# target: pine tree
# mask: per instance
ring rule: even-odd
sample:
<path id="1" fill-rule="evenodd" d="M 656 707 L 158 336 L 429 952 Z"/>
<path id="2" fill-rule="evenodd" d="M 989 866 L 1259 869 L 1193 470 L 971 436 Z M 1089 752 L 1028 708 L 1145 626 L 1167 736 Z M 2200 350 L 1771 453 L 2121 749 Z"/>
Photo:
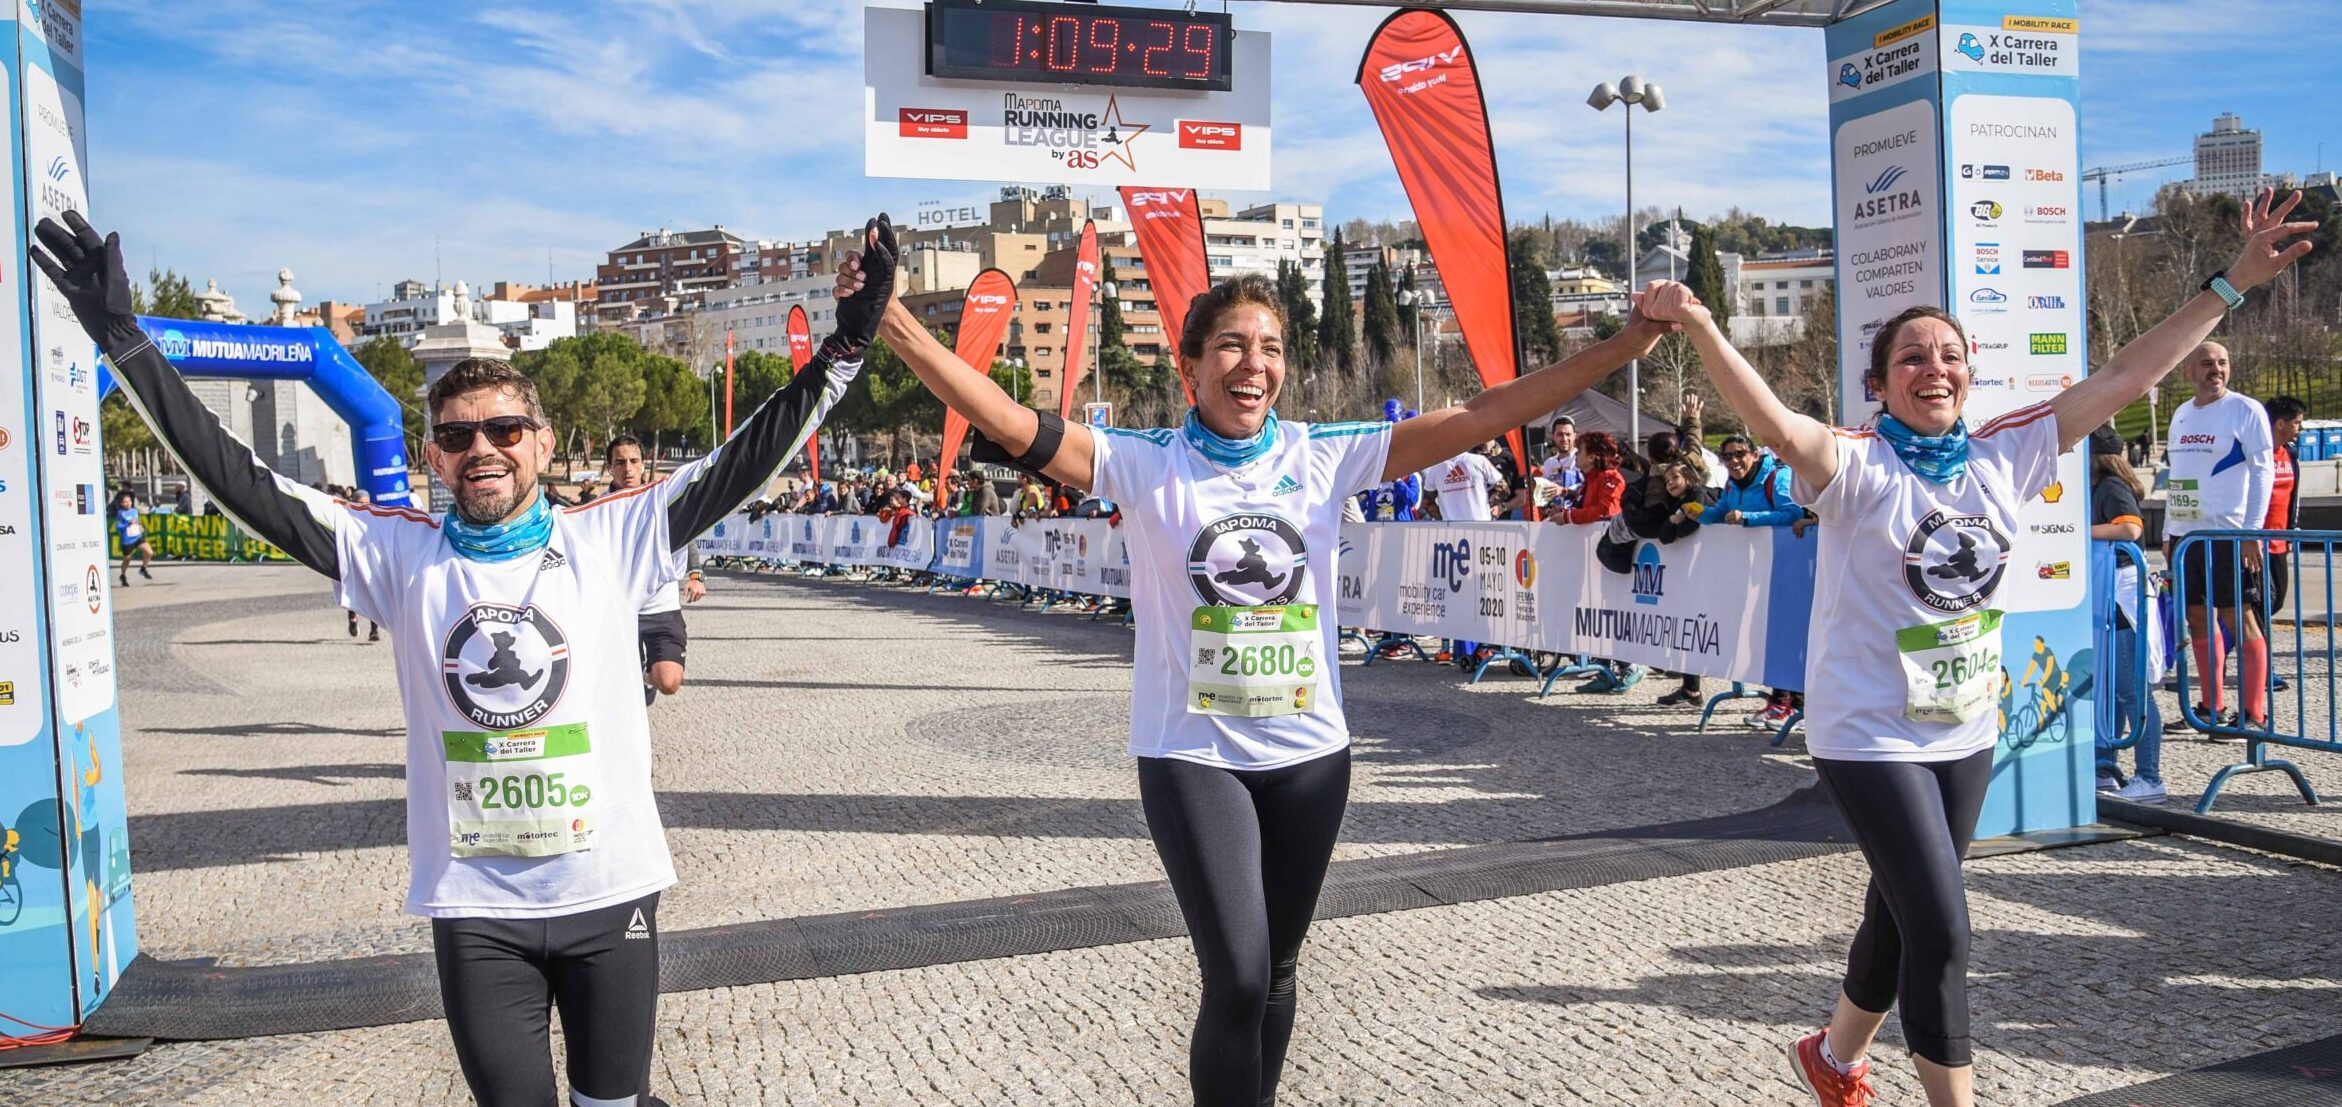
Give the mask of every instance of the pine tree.
<path id="1" fill-rule="evenodd" d="M 1319 323 L 1318 338 L 1320 366 L 1348 373 L 1356 367 L 1356 325 L 1343 256 L 1346 242 L 1338 229 L 1327 251 L 1322 300 L 1324 313 Z"/>
<path id="2" fill-rule="evenodd" d="M 1366 282 L 1363 318 L 1363 343 L 1369 366 L 1386 370 L 1395 361 L 1399 338 L 1399 314 L 1389 268 L 1379 257 L 1370 268 Z"/>
<path id="3" fill-rule="evenodd" d="M 1102 295 L 1099 323 L 1099 340 L 1101 349 L 1124 347 L 1124 326 L 1118 297 Z M 1100 289 L 1116 281 L 1115 269 L 1110 259 L 1101 258 Z"/>
<path id="4" fill-rule="evenodd" d="M 1711 313 L 1719 330 L 1729 335 L 1728 325 L 1734 298 L 1731 290 L 1727 287 L 1717 251 L 1714 233 L 1705 225 L 1694 223 L 1689 244 L 1690 269 L 1685 282 Z"/>
<path id="5" fill-rule="evenodd" d="M 1314 367 L 1317 360 L 1317 340 L 1318 319 L 1315 307 L 1308 294 L 1305 276 L 1299 263 L 1280 260 L 1277 281 L 1278 294 L 1287 322 L 1285 361 L 1289 368 L 1306 370 Z"/>
<path id="6" fill-rule="evenodd" d="M 1562 345 L 1551 302 L 1551 284 L 1538 255 L 1534 232 L 1523 229 L 1512 232 L 1509 247 L 1509 279 L 1516 334 L 1522 360 L 1519 370 L 1526 373 L 1558 359 Z"/>

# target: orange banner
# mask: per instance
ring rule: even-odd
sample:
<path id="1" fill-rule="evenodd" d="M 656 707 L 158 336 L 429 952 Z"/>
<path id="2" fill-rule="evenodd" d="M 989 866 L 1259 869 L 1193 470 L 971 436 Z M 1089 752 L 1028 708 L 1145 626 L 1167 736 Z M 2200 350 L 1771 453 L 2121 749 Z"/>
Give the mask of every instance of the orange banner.
<path id="1" fill-rule="evenodd" d="M 1492 386 L 1519 376 L 1504 213 L 1484 98 L 1470 51 L 1456 23 L 1443 12 L 1408 8 L 1389 17 L 1372 37 L 1355 78 L 1380 126 L 1483 385 Z M 1522 433 L 1517 428 L 1506 435 L 1523 474 L 1532 472 Z"/>
<path id="2" fill-rule="evenodd" d="M 1094 223 L 1085 220 L 1076 257 L 1072 297 L 1069 303 L 1064 368 L 1061 374 L 1060 417 L 1070 419 L 1089 347 L 1088 332 L 1092 297 L 1097 288 L 1100 269 L 1100 250 Z"/>
<path id="3" fill-rule="evenodd" d="M 1005 272 L 990 267 L 978 274 L 965 293 L 954 345 L 957 357 L 980 373 L 988 373 L 1017 304 L 1016 287 Z M 938 463 L 938 490 L 942 487 L 942 475 L 955 469 L 958 450 L 968 428 L 968 422 L 957 412 L 947 408 L 941 454 Z"/>
<path id="4" fill-rule="evenodd" d="M 807 315 L 802 305 L 793 305 L 786 319 L 785 335 L 793 372 L 801 372 L 812 358 L 814 349 Z M 807 441 L 810 481 L 817 486 L 820 480 L 819 459 L 819 440 L 817 427 L 816 434 Z"/>
<path id="5" fill-rule="evenodd" d="M 1126 186 L 1118 188 L 1138 240 L 1145 275 L 1157 301 L 1165 349 L 1175 354 L 1190 302 L 1211 287 L 1203 224 L 1196 190 Z M 1191 405 L 1194 399 L 1183 375 L 1180 379 Z"/>

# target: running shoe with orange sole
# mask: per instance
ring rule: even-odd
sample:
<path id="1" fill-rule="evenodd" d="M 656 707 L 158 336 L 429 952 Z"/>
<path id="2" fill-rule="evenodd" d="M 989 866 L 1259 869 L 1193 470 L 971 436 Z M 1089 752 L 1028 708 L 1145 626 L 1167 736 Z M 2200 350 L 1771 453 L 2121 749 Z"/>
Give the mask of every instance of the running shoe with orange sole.
<path id="1" fill-rule="evenodd" d="M 1818 1030 L 1791 1043 L 1788 1052 L 1800 1084 L 1815 1096 L 1820 1107 L 1867 1107 L 1874 1102 L 1875 1091 L 1869 1077 L 1869 1064 L 1867 1060 L 1856 1062 L 1851 1071 L 1842 1073 L 1822 1056 L 1821 1047 L 1826 1030 Z"/>

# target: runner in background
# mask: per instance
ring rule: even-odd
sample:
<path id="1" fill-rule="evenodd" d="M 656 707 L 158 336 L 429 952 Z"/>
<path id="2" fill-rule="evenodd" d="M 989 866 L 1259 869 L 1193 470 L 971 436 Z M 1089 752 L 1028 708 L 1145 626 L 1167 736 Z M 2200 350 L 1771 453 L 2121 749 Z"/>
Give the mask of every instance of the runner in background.
<path id="1" fill-rule="evenodd" d="M 1577 432 L 1573 417 L 1557 414 L 1550 423 L 1548 441 L 1552 453 L 1541 466 L 1543 478 L 1557 486 L 1558 492 L 1546 506 L 1555 516 L 1578 505 L 1584 484 L 1584 473 L 1579 467 L 1576 445 Z"/>
<path id="2" fill-rule="evenodd" d="M 2185 556 L 2172 560 L 2179 539 L 2196 530 L 2259 529 L 2267 518 L 2274 475 L 2274 445 L 2268 416 L 2257 401 L 2226 388 L 2231 376 L 2229 353 L 2221 343 L 2204 340 L 2188 358 L 2184 370 L 2194 389 L 2193 398 L 2173 411 L 2168 440 L 2169 485 L 2163 553 L 2189 601 L 2185 613 L 2192 654 L 2205 696 L 2196 713 L 2207 719 L 2234 726 L 2239 716 L 2223 709 L 2227 645 L 2238 646 L 2243 720 L 2266 726 L 2268 657 L 2261 611 L 2264 550 L 2259 542 L 2216 540 L 2191 546 Z M 2190 729 L 2183 712 L 2172 721 L 2172 730 Z M 2208 622 L 2207 607 L 2217 610 L 2217 627 Z"/>
<path id="3" fill-rule="evenodd" d="M 706 595 L 701 554 L 693 547 L 687 547 L 683 559 L 683 577 L 664 586 L 638 611 L 638 639 L 643 667 L 645 704 L 653 703 L 659 694 L 673 695 L 679 692 L 685 673 L 688 632 L 681 608 L 685 602 L 696 603 Z M 629 433 L 614 437 L 605 448 L 605 473 L 610 485 L 607 494 L 612 496 L 656 482 L 655 462 L 646 459 L 639 439 Z"/>
<path id="4" fill-rule="evenodd" d="M 1829 690 L 1813 701 L 1807 744 L 1820 779 L 1862 848 L 1872 877 L 1831 1024 L 1791 1045 L 1795 1074 L 1824 1107 L 1850 1107 L 1874 1101 L 1866 1055 L 1888 1012 L 1900 1005 L 1904 1034 L 1931 1107 L 1971 1107 L 1974 1101 L 1967 972 L 1970 927 L 1960 862 L 1979 819 L 1991 774 L 2004 661 L 1997 591 L 2010 572 L 2010 534 L 2021 532 L 2020 507 L 2057 479 L 2057 457 L 2165 377 L 2244 297 L 2310 251 L 2315 222 L 2285 222 L 2300 194 L 2277 206 L 2265 191 L 2244 212 L 2244 250 L 2202 292 L 2055 398 L 1970 427 L 1963 416 L 1970 385 L 1969 340 L 1957 320 L 1935 307 L 1913 307 L 1880 326 L 1863 381 L 1883 402 L 1874 427 L 1836 430 L 1786 407 L 1723 335 L 1706 308 L 1681 284 L 1658 282 L 1642 301 L 1645 314 L 1685 326 L 1710 378 L 1753 435 L 1773 444 L 1794 472 L 1799 496 L 1822 520 L 1807 658 L 1808 684 Z"/>
<path id="5" fill-rule="evenodd" d="M 2269 509 L 2261 529 L 2280 531 L 2299 530 L 2299 462 L 2293 451 L 2307 417 L 2307 404 L 2291 395 L 2277 395 L 2265 404 L 2274 443 L 2272 488 Z M 2287 616 L 2286 602 L 2290 593 L 2290 542 L 2278 538 L 2269 542 L 2264 589 L 2272 616 Z M 2281 691 L 2289 687 L 2281 674 L 2272 673 L 2272 688 Z"/>
<path id="6" fill-rule="evenodd" d="M 133 493 L 126 489 L 117 494 L 111 512 L 112 522 L 116 530 L 122 555 L 118 584 L 123 587 L 129 587 L 128 575 L 132 558 L 135 554 L 140 560 L 139 572 L 142 579 L 152 579 L 150 568 L 155 553 L 146 536 Z"/>
<path id="7" fill-rule="evenodd" d="M 2158 653 L 2145 636 L 2160 633 L 2153 608 L 2139 605 L 2140 568 L 2122 559 L 2112 582 L 2115 604 L 2113 635 L 2116 666 L 2110 677 L 2114 691 L 2114 724 L 2097 745 L 2096 789 L 2129 801 L 2158 804 L 2167 798 L 2160 771 L 2161 717 L 2152 689 L 2158 668 L 2152 663 Z M 2139 542 L 2144 533 L 2144 518 L 2138 502 L 2144 486 L 2128 461 L 2125 445 L 2111 423 L 2094 430 L 2089 439 L 2093 481 L 2091 495 L 2092 541 Z M 2116 767 L 2118 754 L 2111 746 L 2128 732 L 2134 715 L 2142 719 L 2133 748 L 2136 769 L 2130 782 L 2120 782 L 2110 770 Z M 2139 679 L 2141 649 L 2148 650 L 2147 679 L 2143 685 Z"/>
<path id="8" fill-rule="evenodd" d="M 1201 1107 L 1252 1107 L 1273 1102 L 1297 1007 L 1297 963 L 1348 799 L 1350 734 L 1341 699 L 1336 634 L 1337 554 L 1344 499 L 1485 442 L 1566 401 L 1656 343 L 1667 330 L 1635 314 L 1621 333 L 1557 364 L 1486 390 L 1465 403 L 1402 422 L 1307 424 L 1279 421 L 1274 408 L 1286 379 L 1280 299 L 1267 278 L 1245 274 L 1194 299 L 1177 341 L 1177 367 L 1195 402 L 1180 428 L 1100 431 L 1025 407 L 943 347 L 907 309 L 889 307 L 881 336 L 929 388 L 1007 459 L 1119 503 L 1130 558 L 1137 638 L 1129 751 L 1137 757 L 1141 803 L 1198 956 L 1204 984 L 1188 1060 L 1194 1102 Z M 839 269 L 839 296 L 861 289 L 859 263 L 850 257 Z"/>
<path id="9" fill-rule="evenodd" d="M 353 610 L 347 612 L 347 627 L 349 636 L 356 639 L 358 631 L 359 614 Z M 364 489 L 353 489 L 350 498 L 351 502 L 361 505 L 371 503 L 371 494 Z M 380 641 L 380 625 L 369 620 L 366 642 L 375 644 Z"/>

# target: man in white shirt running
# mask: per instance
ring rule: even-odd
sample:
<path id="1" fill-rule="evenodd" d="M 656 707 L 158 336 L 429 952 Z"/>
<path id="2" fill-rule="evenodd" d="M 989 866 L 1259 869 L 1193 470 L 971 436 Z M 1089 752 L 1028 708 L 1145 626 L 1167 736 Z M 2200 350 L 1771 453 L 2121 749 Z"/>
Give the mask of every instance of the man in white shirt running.
<path id="1" fill-rule="evenodd" d="M 1466 452 L 1421 472 L 1423 491 L 1432 494 L 1436 518 L 1453 521 L 1486 521 L 1490 519 L 1489 490 L 1503 479 L 1483 452 L 1475 450 Z"/>
<path id="2" fill-rule="evenodd" d="M 464 359 L 430 386 L 425 460 L 455 500 L 447 515 L 334 499 L 271 472 L 200 403 L 136 317 L 118 235 L 99 236 L 77 212 L 41 220 L 32 256 L 111 363 L 126 395 L 172 454 L 238 524 L 334 582 L 335 601 L 389 631 L 407 726 L 405 764 L 410 913 L 430 918 L 443 1007 L 465 1081 L 482 1107 L 543 1107 L 556 1101 L 548 1008 L 561 1008 L 573 1106 L 632 1107 L 647 1102 L 658 993 L 657 901 L 676 880 L 651 788 L 651 749 L 635 643 L 638 608 L 672 580 L 691 540 L 762 490 L 856 376 L 894 282 L 892 237 L 874 220 L 862 294 L 838 301 L 838 328 L 792 382 L 769 397 L 727 442 L 664 482 L 613 492 L 585 505 L 556 509 L 538 480 L 557 443 L 530 379 L 499 359 Z"/>
<path id="3" fill-rule="evenodd" d="M 2186 582 L 2188 632 L 2204 698 L 2198 706 L 2208 722 L 2232 722 L 2236 716 L 2223 713 L 2223 677 L 2226 646 L 2233 642 L 2240 651 L 2240 689 L 2244 719 L 2258 726 L 2267 723 L 2267 649 L 2260 618 L 2263 549 L 2260 543 L 2214 540 L 2191 546 L 2177 563 L 2170 560 L 2181 538 L 2196 530 L 2258 529 L 2265 519 L 2274 483 L 2275 443 L 2267 415 L 2260 402 L 2226 388 L 2231 375 L 2228 349 L 2218 342 L 2205 341 L 2192 352 L 2182 366 L 2195 395 L 2173 413 L 2167 440 L 2170 474 L 2164 544 L 2165 559 Z M 2206 597 L 2219 613 L 2218 635 L 2207 624 Z M 2188 729 L 2182 714 L 2171 729 Z"/>
<path id="4" fill-rule="evenodd" d="M 681 605 L 700 601 L 706 594 L 700 555 L 695 547 L 686 556 L 683 579 L 666 584 L 639 610 L 639 639 L 643 666 L 646 704 L 655 701 L 656 696 L 677 694 L 684 678 L 688 633 Z M 645 457 L 640 440 L 629 433 L 613 438 L 605 449 L 605 470 L 610 482 L 609 495 L 653 483 L 657 479 L 653 462 Z"/>

